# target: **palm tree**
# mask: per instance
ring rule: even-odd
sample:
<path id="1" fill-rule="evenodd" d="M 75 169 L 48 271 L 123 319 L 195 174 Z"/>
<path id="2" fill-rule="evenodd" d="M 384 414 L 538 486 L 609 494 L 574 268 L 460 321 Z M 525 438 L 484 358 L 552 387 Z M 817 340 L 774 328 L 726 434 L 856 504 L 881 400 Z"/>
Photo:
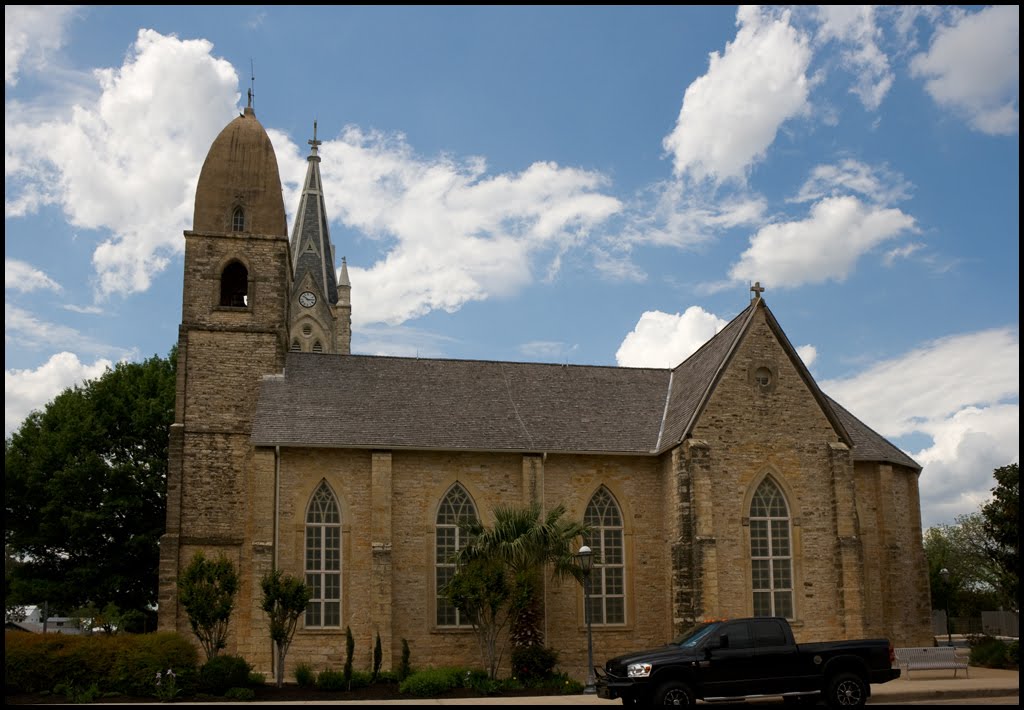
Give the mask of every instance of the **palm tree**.
<path id="1" fill-rule="evenodd" d="M 504 505 L 494 508 L 494 524 L 489 529 L 477 520 L 464 525 L 470 542 L 459 552 L 456 562 L 460 567 L 473 561 L 486 558 L 499 560 L 511 576 L 510 637 L 515 647 L 544 644 L 541 622 L 543 618 L 543 571 L 550 566 L 553 578 L 571 577 L 582 581 L 582 573 L 574 558 L 575 542 L 590 532 L 589 526 L 581 522 L 565 520 L 566 507 L 560 503 L 545 514 L 537 501 L 524 506 Z"/>

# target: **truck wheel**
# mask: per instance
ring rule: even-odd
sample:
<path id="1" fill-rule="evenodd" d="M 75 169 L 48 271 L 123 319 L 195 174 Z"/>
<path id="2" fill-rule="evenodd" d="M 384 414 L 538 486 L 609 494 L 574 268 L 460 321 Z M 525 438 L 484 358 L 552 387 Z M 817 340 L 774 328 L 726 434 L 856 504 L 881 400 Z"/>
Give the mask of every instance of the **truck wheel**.
<path id="1" fill-rule="evenodd" d="M 654 705 L 693 705 L 695 701 L 693 694 L 690 688 L 686 683 L 679 681 L 668 681 L 660 685 L 654 695 Z"/>
<path id="2" fill-rule="evenodd" d="M 852 673 L 841 673 L 833 678 L 829 683 L 826 701 L 830 707 L 863 707 L 867 700 L 868 688 L 865 682 L 859 675 Z"/>

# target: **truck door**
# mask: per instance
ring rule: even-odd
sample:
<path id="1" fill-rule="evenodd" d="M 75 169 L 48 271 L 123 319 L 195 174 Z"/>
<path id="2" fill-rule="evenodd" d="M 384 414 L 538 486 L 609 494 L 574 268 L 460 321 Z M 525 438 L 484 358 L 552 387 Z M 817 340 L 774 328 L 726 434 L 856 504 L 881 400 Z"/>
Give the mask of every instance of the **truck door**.
<path id="1" fill-rule="evenodd" d="M 780 620 L 772 619 L 759 619 L 752 622 L 756 663 L 756 694 L 778 694 L 813 689 L 800 677 L 803 673 L 798 655 L 798 650 Z"/>
<path id="2" fill-rule="evenodd" d="M 755 664 L 754 645 L 749 623 L 745 621 L 737 621 L 724 624 L 704 643 L 704 658 L 699 662 L 700 670 L 700 679 L 704 697 L 732 697 L 749 694 L 751 685 L 751 679 Z"/>

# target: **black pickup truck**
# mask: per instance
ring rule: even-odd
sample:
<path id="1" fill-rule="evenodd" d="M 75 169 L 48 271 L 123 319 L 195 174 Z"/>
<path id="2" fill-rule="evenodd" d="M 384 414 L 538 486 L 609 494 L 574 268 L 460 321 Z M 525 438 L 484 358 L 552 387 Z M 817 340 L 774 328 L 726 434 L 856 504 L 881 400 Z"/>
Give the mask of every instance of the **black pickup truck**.
<path id="1" fill-rule="evenodd" d="M 603 669 L 595 668 L 598 697 L 606 699 L 620 698 L 625 705 L 687 705 L 696 701 L 733 700 L 764 696 L 782 696 L 786 701 L 813 704 L 823 699 L 831 707 L 859 707 L 866 703 L 872 683 L 884 683 L 900 677 L 900 670 L 894 667 L 893 646 L 887 639 L 857 640 L 796 644 L 789 624 L 785 618 L 759 617 L 711 621 L 700 624 L 663 647 L 619 656 L 608 661 Z"/>

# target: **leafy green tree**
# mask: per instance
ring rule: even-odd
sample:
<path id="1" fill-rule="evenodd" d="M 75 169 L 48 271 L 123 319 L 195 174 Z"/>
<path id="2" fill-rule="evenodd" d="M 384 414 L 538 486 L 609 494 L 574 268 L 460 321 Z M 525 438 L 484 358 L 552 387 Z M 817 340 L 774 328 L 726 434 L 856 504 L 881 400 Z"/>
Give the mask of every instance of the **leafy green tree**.
<path id="1" fill-rule="evenodd" d="M 566 507 L 557 505 L 545 514 L 537 502 L 522 506 L 506 505 L 495 507 L 493 526 L 485 527 L 479 520 L 464 523 L 469 543 L 458 553 L 453 602 L 462 611 L 464 605 L 471 610 L 469 617 L 476 628 L 478 622 L 486 622 L 477 629 L 492 678 L 494 678 L 503 650 L 498 641 L 501 629 L 508 623 L 512 642 L 517 647 L 542 646 L 544 641 L 541 628 L 544 570 L 550 569 L 554 578 L 570 576 L 578 580 L 583 577 L 574 557 L 575 543 L 590 530 L 584 523 L 565 520 Z M 479 585 L 476 592 L 471 591 L 474 584 Z M 467 576 L 458 580 L 460 574 Z"/>
<path id="2" fill-rule="evenodd" d="M 39 604 L 46 601 L 54 612 L 68 613 L 91 602 L 101 608 L 112 603 L 122 610 L 151 611 L 157 601 L 158 541 L 165 528 L 165 499 L 169 428 L 174 420 L 176 349 L 167 358 L 153 357 L 141 363 L 121 362 L 98 378 L 63 391 L 42 410 L 31 413 L 16 432 L 5 440 L 5 548 L 17 563 L 5 568 L 6 603 Z"/>
<path id="3" fill-rule="evenodd" d="M 980 512 L 957 516 L 953 525 L 939 525 L 928 529 L 924 536 L 924 546 L 928 567 L 933 606 L 937 609 L 948 609 L 952 616 L 979 616 L 981 611 L 994 609 L 998 604 L 999 571 L 987 553 L 987 540 Z M 946 578 L 940 573 L 944 568 L 949 572 Z"/>
<path id="4" fill-rule="evenodd" d="M 261 579 L 262 598 L 261 607 L 270 619 L 270 635 L 276 651 L 275 675 L 277 687 L 283 687 L 285 659 L 296 629 L 298 620 L 303 613 L 310 599 L 311 591 L 302 580 L 275 569 Z"/>
<path id="5" fill-rule="evenodd" d="M 192 629 L 206 652 L 208 662 L 225 648 L 230 616 L 233 609 L 234 599 L 239 587 L 239 577 L 233 565 L 226 557 L 222 556 L 215 560 L 207 560 L 202 552 L 197 552 L 189 565 L 180 576 L 178 584 L 179 600 L 186 612 Z"/>
<path id="6" fill-rule="evenodd" d="M 997 484 L 992 490 L 993 497 L 989 502 L 982 506 L 983 528 L 988 539 L 987 554 L 994 563 L 998 571 L 997 587 L 1003 598 L 1003 603 L 1015 610 L 1019 607 L 1019 464 L 1015 463 L 994 470 L 994 477 Z"/>
<path id="7" fill-rule="evenodd" d="M 490 679 L 495 680 L 505 648 L 501 640 L 512 614 L 510 601 L 513 593 L 509 573 L 502 561 L 495 557 L 478 556 L 461 562 L 456 572 L 443 591 L 445 596 L 471 623 L 476 633 L 481 654 Z"/>

